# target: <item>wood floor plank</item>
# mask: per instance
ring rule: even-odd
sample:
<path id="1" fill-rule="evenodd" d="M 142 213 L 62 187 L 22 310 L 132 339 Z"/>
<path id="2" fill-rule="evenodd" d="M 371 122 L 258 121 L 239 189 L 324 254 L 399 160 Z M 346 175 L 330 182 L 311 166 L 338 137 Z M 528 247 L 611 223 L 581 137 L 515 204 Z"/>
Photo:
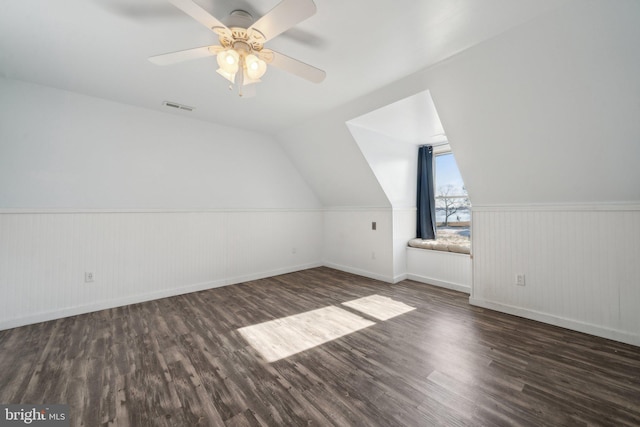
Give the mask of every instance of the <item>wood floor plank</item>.
<path id="1" fill-rule="evenodd" d="M 411 281 L 392 285 L 323 267 L 210 290 L 0 331 L 0 403 L 69 403 L 72 426 L 309 426 L 432 426 L 513 426 L 640 426 L 640 348 L 468 305 L 468 295 Z M 238 329 L 266 323 L 273 326 L 252 329 L 252 334 L 264 334 L 255 344 L 298 350 L 292 342 L 272 342 L 270 338 L 316 343 L 340 330 L 339 337 L 268 363 Z M 356 316 L 366 320 L 365 327 L 348 332 L 348 320 Z M 342 304 L 367 297 L 356 304 Z"/>

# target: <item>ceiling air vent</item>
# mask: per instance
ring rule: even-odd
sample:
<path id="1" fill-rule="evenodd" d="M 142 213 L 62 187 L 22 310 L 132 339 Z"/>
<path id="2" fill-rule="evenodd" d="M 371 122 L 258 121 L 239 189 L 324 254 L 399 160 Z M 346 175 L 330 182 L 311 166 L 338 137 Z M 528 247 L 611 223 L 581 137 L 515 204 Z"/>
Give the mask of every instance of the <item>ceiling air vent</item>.
<path id="1" fill-rule="evenodd" d="M 169 101 L 164 101 L 163 104 L 165 106 L 171 108 L 188 111 L 192 111 L 196 108 Z"/>

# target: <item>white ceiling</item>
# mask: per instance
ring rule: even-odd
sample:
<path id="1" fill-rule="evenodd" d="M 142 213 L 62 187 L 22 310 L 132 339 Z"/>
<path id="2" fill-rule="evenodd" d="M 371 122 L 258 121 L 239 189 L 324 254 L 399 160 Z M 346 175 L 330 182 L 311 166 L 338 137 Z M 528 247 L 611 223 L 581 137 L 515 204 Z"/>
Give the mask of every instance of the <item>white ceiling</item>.
<path id="1" fill-rule="evenodd" d="M 416 145 L 431 143 L 442 143 L 447 141 L 445 133 L 432 98 L 429 91 L 427 90 L 398 101 L 351 120 L 347 124 L 362 127 L 389 137 L 396 141 Z"/>
<path id="2" fill-rule="evenodd" d="M 3 0 L 0 4 L 0 76 L 36 83 L 147 108 L 168 111 L 161 103 L 166 100 L 196 107 L 193 113 L 174 111 L 171 113 L 264 132 L 273 133 L 361 96 L 442 60 L 563 4 L 565 0 L 406 0 L 387 1 L 355 0 L 316 0 L 317 14 L 270 42 L 266 46 L 325 70 L 328 78 L 321 84 L 311 83 L 277 69 L 269 69 L 257 88 L 257 96 L 249 99 L 241 98 L 229 91 L 227 82 L 216 73 L 215 58 L 206 58 L 164 67 L 151 64 L 147 56 L 218 43 L 213 33 L 164 0 Z M 277 4 L 279 0 L 195 0 L 198 4 L 222 20 L 234 9 L 244 9 L 259 17 Z"/>

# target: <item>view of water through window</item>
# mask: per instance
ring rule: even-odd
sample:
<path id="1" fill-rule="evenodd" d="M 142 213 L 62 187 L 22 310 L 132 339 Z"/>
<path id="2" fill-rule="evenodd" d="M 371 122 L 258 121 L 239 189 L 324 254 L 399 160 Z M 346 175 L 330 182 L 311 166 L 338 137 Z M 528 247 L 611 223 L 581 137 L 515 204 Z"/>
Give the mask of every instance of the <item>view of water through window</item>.
<path id="1" fill-rule="evenodd" d="M 449 153 L 435 156 L 435 182 L 437 239 L 448 243 L 466 245 L 470 245 L 470 234 L 471 208 L 466 189 L 453 154 Z"/>

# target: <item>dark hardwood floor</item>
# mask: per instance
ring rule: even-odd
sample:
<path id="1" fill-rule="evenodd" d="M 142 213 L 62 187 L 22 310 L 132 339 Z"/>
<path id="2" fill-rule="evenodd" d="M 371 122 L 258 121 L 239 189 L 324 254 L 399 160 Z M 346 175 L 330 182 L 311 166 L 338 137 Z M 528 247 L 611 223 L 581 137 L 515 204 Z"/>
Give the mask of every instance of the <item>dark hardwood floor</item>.
<path id="1" fill-rule="evenodd" d="M 467 295 L 410 281 L 392 285 L 325 268 L 319 268 L 267 279 L 37 324 L 0 332 L 0 403 L 70 404 L 71 425 L 97 426 L 106 425 L 300 426 L 304 425 L 377 426 L 476 426 L 525 425 L 529 426 L 640 425 L 640 347 L 631 346 L 475 307 L 469 305 Z M 388 308 L 416 308 L 383 321 L 379 317 L 380 305 L 370 304 L 372 310 L 358 311 L 341 303 L 374 295 L 391 299 Z M 260 324 L 260 328 L 247 328 L 268 342 L 274 340 L 267 350 L 253 347 L 238 329 Z M 273 362 L 265 361 L 266 350 L 277 353 Z M 296 354 L 298 341 L 311 347 Z M 333 332 L 343 335 L 331 340 Z"/>

